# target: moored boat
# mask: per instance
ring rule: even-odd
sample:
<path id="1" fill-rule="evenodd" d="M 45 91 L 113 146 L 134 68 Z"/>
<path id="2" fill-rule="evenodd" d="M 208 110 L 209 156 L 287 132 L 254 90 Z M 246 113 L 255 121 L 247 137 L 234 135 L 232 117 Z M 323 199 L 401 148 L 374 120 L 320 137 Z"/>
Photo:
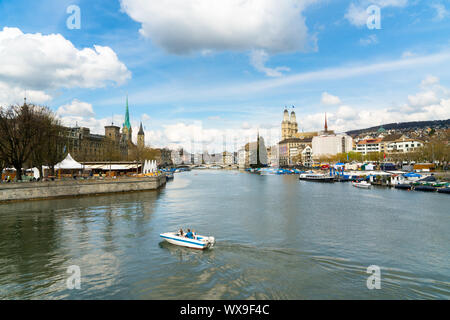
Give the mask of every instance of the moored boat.
<path id="1" fill-rule="evenodd" d="M 202 250 L 213 247 L 215 243 L 215 237 L 208 237 L 200 235 L 196 235 L 194 239 L 183 236 L 176 232 L 168 232 L 160 234 L 160 237 L 172 244 L 185 247 Z"/>
<path id="2" fill-rule="evenodd" d="M 446 187 L 444 188 L 439 188 L 437 191 L 440 193 L 445 193 L 450 194 L 450 187 Z"/>
<path id="3" fill-rule="evenodd" d="M 414 185 L 414 190 L 417 191 L 433 192 L 437 190 L 437 188 L 433 186 L 429 185 L 416 185 L 415 187 Z"/>
<path id="4" fill-rule="evenodd" d="M 169 180 L 170 180 L 174 179 L 174 175 L 173 172 L 166 172 L 166 181 Z"/>
<path id="5" fill-rule="evenodd" d="M 319 182 L 324 182 L 331 183 L 335 182 L 334 177 L 323 174 L 305 173 L 300 175 L 299 179 L 301 180 Z"/>
<path id="6" fill-rule="evenodd" d="M 403 183 L 404 184 L 395 184 L 394 187 L 395 189 L 399 189 L 410 190 L 412 189 L 412 185 L 411 184 L 407 184 Z"/>
<path id="7" fill-rule="evenodd" d="M 354 187 L 368 189 L 371 187 L 371 184 L 366 181 L 363 181 L 359 182 L 353 182 L 352 184 Z"/>

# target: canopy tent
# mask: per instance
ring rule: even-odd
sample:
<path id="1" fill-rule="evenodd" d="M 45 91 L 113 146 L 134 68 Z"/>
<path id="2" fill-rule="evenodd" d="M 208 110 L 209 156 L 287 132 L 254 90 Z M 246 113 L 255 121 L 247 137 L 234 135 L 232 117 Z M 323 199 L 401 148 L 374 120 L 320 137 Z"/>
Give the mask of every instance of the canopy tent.
<path id="1" fill-rule="evenodd" d="M 381 171 L 368 171 L 370 172 L 365 172 L 364 175 L 371 176 L 391 176 L 392 174 L 387 172 Z"/>
<path id="2" fill-rule="evenodd" d="M 87 165 L 84 167 L 88 170 L 101 170 L 106 171 L 110 170 L 113 171 L 132 170 L 136 170 L 137 167 L 141 167 L 141 165 L 139 164 L 110 164 L 112 165 L 106 164 L 102 164 L 100 165 Z"/>
<path id="3" fill-rule="evenodd" d="M 145 160 L 143 169 L 143 173 L 145 174 L 157 172 L 157 164 L 155 160 Z"/>
<path id="4" fill-rule="evenodd" d="M 364 171 L 370 171 L 374 170 L 374 165 L 369 163 L 370 164 L 366 164 L 362 165 L 361 169 Z"/>
<path id="5" fill-rule="evenodd" d="M 392 163 L 383 163 L 380 165 L 380 169 L 386 171 L 396 170 L 396 165 Z"/>
<path id="6" fill-rule="evenodd" d="M 55 165 L 55 170 L 83 170 L 85 169 L 83 165 L 72 158 L 70 154 L 68 154 L 64 160 L 59 163 Z"/>
<path id="7" fill-rule="evenodd" d="M 436 176 L 431 175 L 419 180 L 421 182 L 435 182 L 438 180 L 434 177 Z"/>
<path id="8" fill-rule="evenodd" d="M 417 173 L 411 172 L 403 175 L 406 177 L 411 178 L 415 177 L 418 178 L 423 176 Z"/>

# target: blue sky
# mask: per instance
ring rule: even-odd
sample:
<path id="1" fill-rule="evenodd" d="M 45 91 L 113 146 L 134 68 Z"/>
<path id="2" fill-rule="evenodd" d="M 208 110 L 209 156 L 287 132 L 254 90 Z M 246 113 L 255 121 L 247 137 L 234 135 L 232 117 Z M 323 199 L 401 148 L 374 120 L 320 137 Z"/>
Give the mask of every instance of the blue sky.
<path id="1" fill-rule="evenodd" d="M 128 93 L 133 127 L 144 122 L 147 143 L 154 146 L 190 146 L 193 140 L 219 148 L 223 137 L 238 144 L 246 142 L 259 128 L 272 144 L 278 139 L 284 106 L 295 106 L 300 128 L 305 131 L 321 129 L 324 113 L 328 114 L 330 127 L 342 131 L 390 122 L 446 119 L 450 114 L 450 0 L 417 1 L 411 0 L 284 0 L 244 0 L 168 0 L 164 1 L 120 0 L 69 1 L 61 0 L 27 1 L 0 0 L 0 48 L 8 48 L 0 54 L 0 101 L 3 105 L 20 102 L 26 89 L 29 100 L 49 106 L 58 113 L 67 125 L 79 124 L 91 127 L 94 132 L 102 133 L 102 127 L 113 120 L 117 124 L 122 125 L 126 93 Z M 369 29 L 366 24 L 366 10 L 372 4 L 381 9 L 381 29 Z M 81 11 L 81 29 L 67 29 L 66 21 L 70 15 L 65 11 L 69 5 L 77 5 Z M 95 46 L 106 47 L 109 51 L 95 52 Z M 53 39 L 48 35 L 61 35 Z"/>

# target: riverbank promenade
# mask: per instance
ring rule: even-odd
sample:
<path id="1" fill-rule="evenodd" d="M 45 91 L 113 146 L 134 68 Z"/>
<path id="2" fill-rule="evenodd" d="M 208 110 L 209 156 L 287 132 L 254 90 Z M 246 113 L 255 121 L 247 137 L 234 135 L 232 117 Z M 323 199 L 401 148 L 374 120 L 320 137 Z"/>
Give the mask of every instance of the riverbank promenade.
<path id="1" fill-rule="evenodd" d="M 166 182 L 166 178 L 165 173 L 157 176 L 135 177 L 108 178 L 80 179 L 33 182 L 27 182 L 5 183 L 0 184 L 0 203 L 7 202 L 35 200 L 41 200 L 48 199 L 69 197 L 90 196 L 104 194 L 143 191 L 156 190 L 164 186 Z"/>

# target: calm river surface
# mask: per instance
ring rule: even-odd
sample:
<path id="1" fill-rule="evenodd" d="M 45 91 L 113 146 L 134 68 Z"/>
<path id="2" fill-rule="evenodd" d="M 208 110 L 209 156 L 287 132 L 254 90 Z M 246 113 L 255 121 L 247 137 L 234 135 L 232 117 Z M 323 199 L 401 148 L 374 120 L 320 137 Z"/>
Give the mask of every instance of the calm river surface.
<path id="1" fill-rule="evenodd" d="M 376 188 L 371 190 L 357 189 L 346 183 L 324 184 L 300 181 L 296 176 L 262 176 L 234 171 L 194 171 L 175 175 L 175 180 L 158 192 L 150 192 L 0 205 L 0 299 L 315 299 L 450 299 L 450 196 L 445 194 L 413 192 Z M 161 232 L 174 231 L 180 227 L 193 227 L 198 233 L 216 236 L 217 242 L 213 249 L 203 252 L 178 247 L 162 242 L 159 236 Z M 381 267 L 381 290 L 369 290 L 366 285 L 367 269 L 371 264 Z M 67 267 L 77 264 L 81 270 L 81 290 L 69 290 L 66 285 Z"/>

